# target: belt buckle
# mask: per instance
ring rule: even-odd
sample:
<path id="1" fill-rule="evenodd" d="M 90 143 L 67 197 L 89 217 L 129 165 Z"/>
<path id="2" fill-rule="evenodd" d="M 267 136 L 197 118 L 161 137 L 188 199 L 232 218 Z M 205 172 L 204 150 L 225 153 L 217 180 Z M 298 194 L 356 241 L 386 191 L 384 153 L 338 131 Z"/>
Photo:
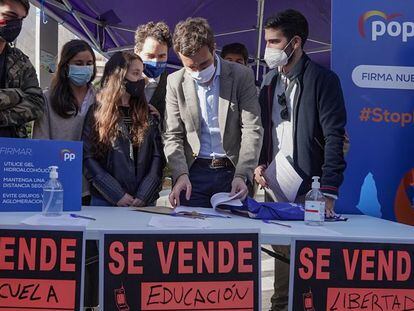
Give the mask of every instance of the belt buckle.
<path id="1" fill-rule="evenodd" d="M 224 160 L 222 163 L 224 164 L 220 165 L 221 164 L 214 165 L 215 160 L 216 161 L 220 163 L 220 160 L 216 159 L 212 159 L 210 165 L 209 164 L 210 168 L 214 169 L 218 169 L 225 168 L 226 166 Z"/>

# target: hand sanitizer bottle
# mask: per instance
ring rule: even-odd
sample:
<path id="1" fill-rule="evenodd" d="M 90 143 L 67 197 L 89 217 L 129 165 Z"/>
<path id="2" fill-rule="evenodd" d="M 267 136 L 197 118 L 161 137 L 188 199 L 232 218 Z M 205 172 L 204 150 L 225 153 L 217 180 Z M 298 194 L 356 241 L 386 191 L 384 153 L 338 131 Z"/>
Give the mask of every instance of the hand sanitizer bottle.
<path id="1" fill-rule="evenodd" d="M 43 188 L 43 200 L 42 211 L 43 215 L 48 216 L 58 216 L 62 214 L 63 208 L 63 189 L 62 184 L 58 181 L 58 177 L 57 166 L 49 166 L 50 172 L 49 176 L 50 178 L 45 184 Z"/>
<path id="2" fill-rule="evenodd" d="M 307 225 L 314 225 L 319 226 L 323 225 L 325 217 L 325 196 L 321 193 L 320 188 L 319 177 L 314 175 L 312 185 L 312 189 L 306 194 L 305 201 L 305 211 L 304 220 Z"/>

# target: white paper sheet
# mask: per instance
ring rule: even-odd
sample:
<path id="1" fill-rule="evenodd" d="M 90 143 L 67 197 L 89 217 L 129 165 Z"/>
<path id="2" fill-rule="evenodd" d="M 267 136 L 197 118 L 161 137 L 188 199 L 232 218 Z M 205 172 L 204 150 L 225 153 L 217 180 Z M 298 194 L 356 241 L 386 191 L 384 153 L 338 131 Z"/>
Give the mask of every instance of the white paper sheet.
<path id="1" fill-rule="evenodd" d="M 54 217 L 50 217 L 44 216 L 41 214 L 37 214 L 32 216 L 21 221 L 21 223 L 29 225 L 37 225 L 60 226 L 87 226 L 91 220 L 79 218 L 74 218 L 69 215 L 71 214 L 63 214 L 59 216 Z"/>
<path id="2" fill-rule="evenodd" d="M 270 164 L 264 173 L 265 177 L 270 189 L 265 189 L 273 198 L 276 201 L 282 201 L 294 202 L 296 198 L 299 189 L 301 185 L 303 180 L 296 171 L 290 163 L 286 158 L 282 152 L 278 152 L 274 160 Z"/>
<path id="3" fill-rule="evenodd" d="M 239 192 L 234 195 L 230 197 L 229 195 L 230 193 L 225 192 L 221 192 L 213 195 L 210 200 L 212 207 L 213 205 L 214 210 L 218 205 L 223 204 L 234 206 L 241 206 L 243 205 L 240 199 L 235 199 L 239 196 Z"/>
<path id="4" fill-rule="evenodd" d="M 313 226 L 307 225 L 301 221 L 275 221 L 292 227 L 281 226 L 273 223 L 264 224 L 273 228 L 275 232 L 291 232 L 295 236 L 306 236 L 310 235 L 317 236 L 344 236 L 339 231 L 335 231 L 335 227 L 334 223 L 326 223 L 321 226 Z"/>
<path id="5" fill-rule="evenodd" d="M 209 228 L 211 225 L 209 221 L 205 219 L 196 219 L 183 217 L 173 216 L 165 216 L 159 215 L 161 216 L 155 215 L 157 216 L 152 216 L 148 225 L 149 226 L 159 228 L 197 228 L 201 229 L 205 228 Z"/>

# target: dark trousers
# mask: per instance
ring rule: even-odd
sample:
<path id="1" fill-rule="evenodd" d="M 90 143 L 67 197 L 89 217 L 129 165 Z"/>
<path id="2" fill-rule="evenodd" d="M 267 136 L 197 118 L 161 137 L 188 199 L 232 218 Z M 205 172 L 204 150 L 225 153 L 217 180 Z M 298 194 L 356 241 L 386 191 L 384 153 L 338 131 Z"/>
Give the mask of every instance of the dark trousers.
<path id="1" fill-rule="evenodd" d="M 211 196 L 219 192 L 231 192 L 231 185 L 234 175 L 235 170 L 234 167 L 216 168 L 211 168 L 208 163 L 208 161 L 196 160 L 191 167 L 189 173 L 189 178 L 192 185 L 192 190 L 190 200 L 185 200 L 185 191 L 182 191 L 180 195 L 180 204 L 186 206 L 212 208 L 210 201 Z"/>

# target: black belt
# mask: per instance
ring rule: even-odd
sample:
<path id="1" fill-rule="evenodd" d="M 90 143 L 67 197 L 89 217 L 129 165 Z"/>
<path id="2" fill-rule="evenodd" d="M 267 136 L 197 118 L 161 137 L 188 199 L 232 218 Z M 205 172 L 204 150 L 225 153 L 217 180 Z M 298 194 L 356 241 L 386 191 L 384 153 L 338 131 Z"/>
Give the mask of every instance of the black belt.
<path id="1" fill-rule="evenodd" d="M 215 169 L 226 168 L 234 168 L 234 167 L 231 161 L 227 158 L 219 158 L 211 159 L 197 158 L 196 161 L 197 162 L 203 165 L 207 165 L 211 168 Z"/>

